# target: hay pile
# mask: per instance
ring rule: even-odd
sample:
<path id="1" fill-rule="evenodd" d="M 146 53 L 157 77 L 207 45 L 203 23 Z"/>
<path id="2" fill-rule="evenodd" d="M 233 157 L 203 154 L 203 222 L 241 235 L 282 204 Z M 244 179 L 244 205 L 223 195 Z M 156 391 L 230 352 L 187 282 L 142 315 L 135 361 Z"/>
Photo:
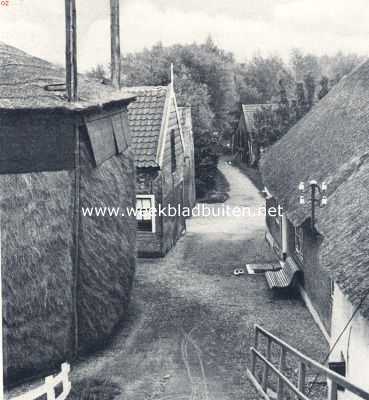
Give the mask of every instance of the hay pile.
<path id="1" fill-rule="evenodd" d="M 4 309 L 5 369 L 6 380 L 13 381 L 38 372 L 44 369 L 59 366 L 61 361 L 70 358 L 72 347 L 72 257 L 71 248 L 72 244 L 73 178 L 69 172 L 59 172 L 16 175 L 0 175 L 2 248 L 3 288 Z"/>
<path id="2" fill-rule="evenodd" d="M 112 333 L 116 325 L 126 314 L 135 267 L 136 241 L 136 219 L 132 217 L 82 217 L 80 236 L 80 265 L 78 297 L 79 331 L 79 341 L 82 350 L 90 349 L 98 345 Z M 92 167 L 86 142 L 81 144 L 81 207 L 96 207 L 103 206 L 110 207 L 119 206 L 122 210 L 128 207 L 135 207 L 135 171 L 132 150 L 127 150 L 124 154 L 112 158 L 97 168 Z"/>

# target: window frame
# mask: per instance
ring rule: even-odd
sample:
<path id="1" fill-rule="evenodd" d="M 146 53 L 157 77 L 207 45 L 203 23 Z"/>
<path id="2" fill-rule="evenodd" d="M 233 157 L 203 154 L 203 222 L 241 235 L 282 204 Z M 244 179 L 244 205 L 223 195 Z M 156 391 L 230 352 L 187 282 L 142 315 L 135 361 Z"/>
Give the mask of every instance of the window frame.
<path id="1" fill-rule="evenodd" d="M 151 202 L 151 208 L 155 208 L 155 195 L 150 194 L 137 194 L 136 197 L 136 214 L 137 228 L 138 232 L 145 232 L 152 233 L 156 233 L 156 217 L 154 213 L 151 216 L 151 223 L 152 225 L 151 232 L 149 231 L 142 230 L 138 228 L 138 220 L 139 222 L 138 215 L 137 200 L 141 199 L 142 200 L 150 200 Z"/>
<path id="2" fill-rule="evenodd" d="M 304 232 L 302 227 L 300 226 L 298 227 L 294 227 L 294 242 L 295 254 L 299 257 L 302 262 L 303 260 L 303 252 L 304 236 Z"/>

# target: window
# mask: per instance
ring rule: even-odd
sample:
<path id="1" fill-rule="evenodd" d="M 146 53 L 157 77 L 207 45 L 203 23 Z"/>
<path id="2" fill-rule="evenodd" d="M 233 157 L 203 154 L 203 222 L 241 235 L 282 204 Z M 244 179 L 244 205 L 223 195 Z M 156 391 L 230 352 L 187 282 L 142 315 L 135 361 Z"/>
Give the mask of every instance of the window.
<path id="1" fill-rule="evenodd" d="M 301 260 L 303 257 L 303 231 L 302 227 L 295 227 L 295 251 L 296 253 L 299 257 Z"/>
<path id="2" fill-rule="evenodd" d="M 174 173 L 176 171 L 177 167 L 176 152 L 175 139 L 175 130 L 171 130 L 170 135 L 171 153 L 171 165 L 172 173 Z"/>
<path id="3" fill-rule="evenodd" d="M 136 199 L 136 211 L 137 227 L 139 231 L 146 232 L 151 232 L 155 233 L 156 229 L 155 224 L 155 216 L 153 212 L 155 205 L 155 197 L 152 195 L 138 195 Z"/>

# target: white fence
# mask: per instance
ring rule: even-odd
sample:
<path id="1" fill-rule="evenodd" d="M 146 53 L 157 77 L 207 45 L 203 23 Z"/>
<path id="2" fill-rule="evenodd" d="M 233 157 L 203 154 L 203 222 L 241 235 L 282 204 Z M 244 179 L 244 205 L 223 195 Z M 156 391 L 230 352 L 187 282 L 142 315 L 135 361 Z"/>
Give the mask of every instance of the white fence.
<path id="1" fill-rule="evenodd" d="M 10 399 L 13 400 L 33 400 L 37 399 L 42 396 L 46 395 L 48 400 L 66 400 L 70 392 L 71 388 L 71 383 L 69 379 L 70 365 L 66 363 L 61 366 L 61 371 L 58 375 L 54 376 L 50 376 L 46 378 L 44 384 L 24 394 L 17 397 Z M 56 398 L 55 389 L 58 385 L 62 385 L 62 391 Z"/>

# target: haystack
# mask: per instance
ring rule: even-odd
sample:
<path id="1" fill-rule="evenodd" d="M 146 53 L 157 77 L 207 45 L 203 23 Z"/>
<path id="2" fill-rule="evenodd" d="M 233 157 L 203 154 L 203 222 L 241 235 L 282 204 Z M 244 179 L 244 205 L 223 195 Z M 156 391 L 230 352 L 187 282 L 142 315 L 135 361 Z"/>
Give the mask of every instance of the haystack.
<path id="1" fill-rule="evenodd" d="M 112 88 L 79 76 L 79 102 L 67 103 L 64 82 L 65 70 L 0 42 L 0 198 L 4 310 L 5 370 L 7 383 L 59 367 L 61 362 L 73 359 L 79 351 L 95 348 L 107 339 L 126 313 L 135 265 L 136 222 L 134 217 L 83 217 L 81 207 L 119 206 L 123 207 L 135 207 L 135 169 L 127 118 L 127 105 L 133 100 L 132 96 L 114 92 Z"/>

